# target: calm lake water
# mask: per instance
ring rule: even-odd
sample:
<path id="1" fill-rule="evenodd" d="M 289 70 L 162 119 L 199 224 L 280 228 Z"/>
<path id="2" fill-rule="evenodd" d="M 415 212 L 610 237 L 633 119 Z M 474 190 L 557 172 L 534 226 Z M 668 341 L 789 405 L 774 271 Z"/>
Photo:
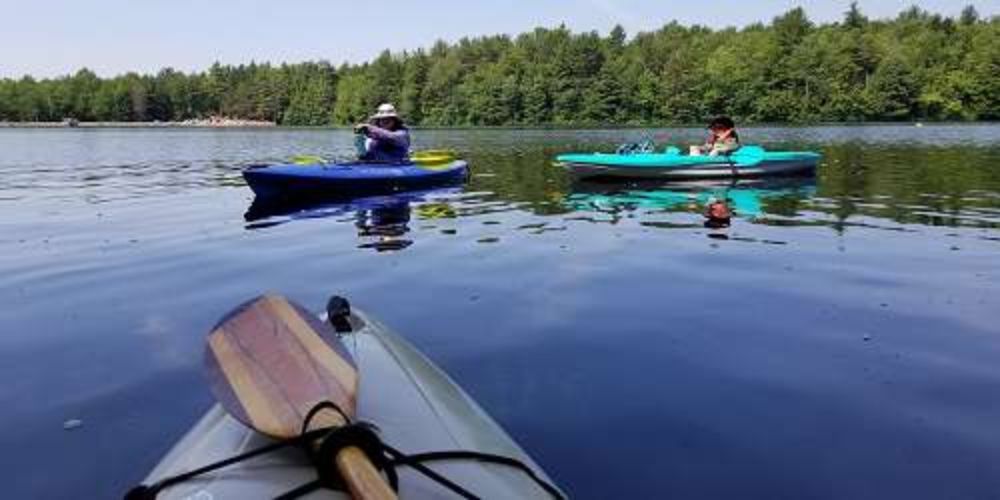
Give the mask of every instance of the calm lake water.
<path id="1" fill-rule="evenodd" d="M 0 462 L 7 498 L 115 498 L 139 480 L 213 401 L 200 373 L 204 335 L 223 312 L 264 290 L 279 291 L 320 311 L 330 293 L 343 294 L 403 334 L 456 379 L 576 498 L 1000 498 L 1000 125 L 911 127 L 747 128 L 743 139 L 776 148 L 820 150 L 825 156 L 815 180 L 733 185 L 575 185 L 549 163 L 558 152 L 607 150 L 628 139 L 690 144 L 703 138 L 698 129 L 587 131 L 416 131 L 417 146 L 457 148 L 471 163 L 474 177 L 463 189 L 277 214 L 250 212 L 252 195 L 239 176 L 244 165 L 283 160 L 298 152 L 347 157 L 352 143 L 346 131 L 320 130 L 0 130 L 0 381 Z M 729 229 L 705 229 L 699 212 L 708 196 L 729 196 L 738 213 Z M 75 418 L 83 425 L 63 430 Z"/>

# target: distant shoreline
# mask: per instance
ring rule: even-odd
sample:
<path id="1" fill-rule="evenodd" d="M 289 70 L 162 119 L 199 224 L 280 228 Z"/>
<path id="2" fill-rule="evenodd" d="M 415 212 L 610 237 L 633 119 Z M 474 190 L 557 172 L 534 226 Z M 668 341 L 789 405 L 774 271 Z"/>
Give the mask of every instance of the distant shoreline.
<path id="1" fill-rule="evenodd" d="M 156 122 L 72 122 L 68 121 L 56 122 L 0 122 L 0 128 L 265 128 L 278 126 L 275 122 L 235 119 L 195 119 L 182 121 Z"/>
<path id="2" fill-rule="evenodd" d="M 273 122 L 234 119 L 221 121 L 199 120 L 190 120 L 179 122 L 80 122 L 73 124 L 65 122 L 0 122 L 0 129 L 61 129 L 84 128 L 90 129 L 109 128 L 130 128 L 134 129 L 155 128 L 226 128 L 230 129 L 251 128 L 296 129 L 316 129 L 327 130 L 350 129 L 350 126 L 338 125 L 314 126 L 297 126 L 279 125 Z M 494 130 L 639 130 L 677 128 L 703 128 L 704 124 L 692 123 L 663 123 L 643 125 L 597 125 L 589 124 L 482 126 L 414 126 L 410 129 L 423 130 L 469 130 L 473 129 Z M 739 128 L 746 129 L 776 127 L 797 128 L 824 127 L 908 126 L 912 127 L 935 126 L 963 126 L 998 125 L 1000 122 L 987 120 L 973 121 L 898 121 L 787 123 L 755 123 L 741 124 Z"/>

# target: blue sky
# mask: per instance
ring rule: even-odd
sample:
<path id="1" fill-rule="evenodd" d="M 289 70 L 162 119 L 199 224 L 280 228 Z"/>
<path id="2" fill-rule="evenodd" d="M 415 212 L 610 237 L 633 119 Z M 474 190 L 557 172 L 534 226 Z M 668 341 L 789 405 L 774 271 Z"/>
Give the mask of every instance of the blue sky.
<path id="1" fill-rule="evenodd" d="M 187 71 L 204 69 L 216 60 L 226 63 L 257 61 L 288 62 L 323 59 L 336 63 L 368 60 L 384 49 L 399 50 L 430 46 L 437 39 L 453 41 L 465 36 L 502 33 L 515 34 L 540 26 L 552 27 L 564 22 L 572 31 L 597 30 L 605 34 L 616 22 L 623 25 L 630 34 L 655 29 L 674 19 L 686 24 L 697 23 L 714 27 L 739 26 L 768 19 L 800 4 L 814 21 L 839 20 L 851 0 L 722 0 L 695 2 L 640 0 L 553 0 L 476 2 L 451 0 L 383 1 L 281 0 L 0 0 L 0 78 L 29 74 L 45 77 L 69 73 L 85 65 L 104 77 L 132 70 L 150 73 L 167 66 Z M 973 4 L 983 16 L 1000 15 L 1000 0 L 859 0 L 859 5 L 869 17 L 889 17 L 914 4 L 933 12 L 956 16 L 964 5 Z"/>

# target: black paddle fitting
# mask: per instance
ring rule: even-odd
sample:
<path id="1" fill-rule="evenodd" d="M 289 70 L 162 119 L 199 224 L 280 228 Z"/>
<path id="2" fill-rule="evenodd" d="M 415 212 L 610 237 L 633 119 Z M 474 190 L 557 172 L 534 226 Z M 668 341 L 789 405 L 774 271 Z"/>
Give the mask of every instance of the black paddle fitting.
<path id="1" fill-rule="evenodd" d="M 398 490 L 398 478 L 394 469 L 389 468 L 389 462 L 383 450 L 383 445 L 373 425 L 361 422 L 349 424 L 332 430 L 322 438 L 319 449 L 315 451 L 312 457 L 319 478 L 320 484 L 329 489 L 346 491 L 346 485 L 336 468 L 330 467 L 341 450 L 348 447 L 357 447 L 365 454 L 376 469 L 387 474 L 389 483 L 393 490 Z"/>
<path id="2" fill-rule="evenodd" d="M 333 295 L 328 301 L 326 310 L 327 310 L 328 321 L 338 333 L 344 333 L 351 332 L 353 328 L 350 322 L 351 310 L 348 300 L 338 295 Z"/>

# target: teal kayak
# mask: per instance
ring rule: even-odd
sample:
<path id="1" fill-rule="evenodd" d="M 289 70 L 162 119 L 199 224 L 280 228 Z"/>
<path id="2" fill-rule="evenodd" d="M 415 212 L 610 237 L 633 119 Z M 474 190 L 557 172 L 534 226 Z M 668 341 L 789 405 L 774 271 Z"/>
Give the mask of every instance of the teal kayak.
<path id="1" fill-rule="evenodd" d="M 759 146 L 747 145 L 729 155 L 710 156 L 706 155 L 684 155 L 679 149 L 672 147 L 662 152 L 644 152 L 628 154 L 608 153 L 576 154 L 557 155 L 556 164 L 564 168 L 578 178 L 638 178 L 683 179 L 756 177 L 774 175 L 792 175 L 813 174 L 822 155 L 814 152 L 788 152 L 768 151 Z"/>
<path id="2" fill-rule="evenodd" d="M 544 472 L 485 411 L 446 374 L 401 337 L 364 312 L 352 308 L 347 319 L 352 331 L 340 334 L 342 343 L 355 360 L 361 385 L 357 405 L 358 418 L 376 425 L 383 441 L 408 454 L 454 450 L 460 450 L 502 456 L 518 461 L 534 473 L 539 482 L 520 469 L 496 463 L 459 459 L 428 462 L 426 466 L 481 498 L 560 498 L 558 490 L 547 491 L 541 484 L 554 488 Z M 219 499 L 274 498 L 316 480 L 317 471 L 301 448 L 283 448 L 188 479 L 163 489 L 157 499 Z M 151 484 L 275 442 L 242 424 L 216 404 L 196 423 L 151 472 L 143 484 Z M 455 494 L 408 467 L 399 467 L 399 498 L 455 498 Z M 320 489 L 306 494 L 299 498 L 349 499 L 345 492 Z"/>

